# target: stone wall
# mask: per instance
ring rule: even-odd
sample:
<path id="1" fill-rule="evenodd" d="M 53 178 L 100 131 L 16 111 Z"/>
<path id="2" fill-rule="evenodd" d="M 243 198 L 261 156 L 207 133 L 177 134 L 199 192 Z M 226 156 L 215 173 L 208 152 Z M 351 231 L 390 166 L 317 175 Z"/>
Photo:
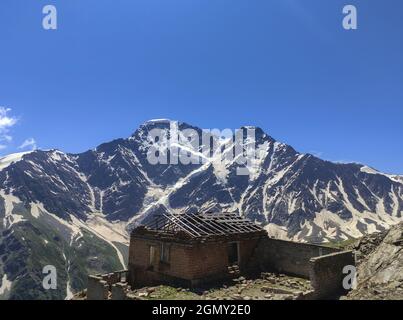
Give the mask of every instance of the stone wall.
<path id="1" fill-rule="evenodd" d="M 336 252 L 339 250 L 322 246 L 274 239 L 267 237 L 263 237 L 256 248 L 254 255 L 255 258 L 249 267 L 249 270 L 268 271 L 293 275 L 308 279 L 310 276 L 310 259 L 316 257 L 325 255 Z"/>
<path id="2" fill-rule="evenodd" d="M 130 280 L 131 286 L 153 285 L 162 282 L 166 282 L 181 285 L 186 283 L 192 286 L 229 277 L 228 268 L 228 242 L 223 241 L 187 244 L 174 242 L 164 242 L 164 244 L 170 246 L 170 258 L 169 263 L 164 263 L 160 261 L 161 247 L 162 241 L 137 238 L 132 238 L 130 246 L 129 259 Z M 237 241 L 239 244 L 240 270 L 247 266 L 257 244 L 259 239 L 255 239 L 241 240 Z M 150 266 L 150 246 L 155 246 L 155 256 L 154 263 Z"/>
<path id="3" fill-rule="evenodd" d="M 181 279 L 190 281 L 199 271 L 197 265 L 202 257 L 206 256 L 204 250 L 196 245 L 190 246 L 186 244 L 174 243 L 164 243 L 169 246 L 170 256 L 169 263 L 161 262 L 161 248 L 162 242 L 157 240 L 137 239 L 132 239 L 130 247 L 129 258 L 130 282 L 134 285 L 138 286 L 145 285 L 154 285 L 160 281 L 175 281 L 175 279 Z M 215 258 L 213 254 L 204 263 L 214 270 L 216 267 L 212 262 Z M 150 247 L 154 246 L 154 255 L 153 262 L 150 264 Z M 199 257 L 193 254 L 195 250 L 199 251 Z M 221 251 L 218 246 L 214 252 Z"/>
<path id="4" fill-rule="evenodd" d="M 343 268 L 348 265 L 355 265 L 355 257 L 351 251 L 340 252 L 340 250 L 317 245 L 306 244 L 274 239 L 266 237 L 262 238 L 255 250 L 249 269 L 256 272 L 267 271 L 286 274 L 309 279 L 311 283 L 312 290 L 303 295 L 302 299 L 314 299 L 329 298 L 343 291 L 342 283 L 346 274 L 343 274 Z"/>
<path id="5" fill-rule="evenodd" d="M 90 275 L 88 276 L 87 287 L 87 299 L 90 300 L 104 300 L 108 299 L 109 290 L 109 286 L 106 281 L 102 280 L 102 277 L 98 276 Z"/>
<path id="6" fill-rule="evenodd" d="M 343 274 L 343 267 L 350 265 L 355 266 L 355 258 L 352 251 L 344 251 L 310 259 L 310 277 L 311 285 L 315 293 L 315 298 L 331 297 L 332 295 L 343 292 L 343 280 L 346 274 Z"/>
<path id="7" fill-rule="evenodd" d="M 111 292 L 111 299 L 121 300 L 125 296 L 125 292 L 130 289 L 126 281 L 128 272 L 127 270 L 124 270 L 102 275 L 89 275 L 87 281 L 87 300 L 108 300 Z"/>

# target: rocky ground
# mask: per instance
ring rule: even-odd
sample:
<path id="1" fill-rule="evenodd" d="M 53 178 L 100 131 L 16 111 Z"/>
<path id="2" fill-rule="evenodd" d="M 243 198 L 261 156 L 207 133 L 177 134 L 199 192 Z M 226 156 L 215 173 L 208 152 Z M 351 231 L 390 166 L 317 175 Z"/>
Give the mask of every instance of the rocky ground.
<path id="1" fill-rule="evenodd" d="M 162 300 L 167 299 L 169 300 L 174 299 L 221 300 L 282 300 L 286 299 L 293 300 L 300 298 L 303 293 L 310 290 L 310 284 L 308 280 L 290 277 L 283 275 L 277 275 L 269 273 L 262 273 L 261 278 L 257 279 L 247 279 L 243 277 L 238 278 L 214 288 L 204 289 L 206 288 L 199 288 L 192 290 L 181 288 L 176 288 L 165 286 L 149 287 L 136 290 L 129 294 L 129 298 L 136 299 L 151 299 Z"/>
<path id="2" fill-rule="evenodd" d="M 302 299 L 303 293 L 311 291 L 309 280 L 270 273 L 262 273 L 260 278 L 248 279 L 244 277 L 240 277 L 224 283 L 215 287 L 190 289 L 184 288 L 176 288 L 163 285 L 152 287 L 146 287 L 134 290 L 128 293 L 128 298 L 134 300 L 293 300 Z M 85 299 L 85 291 L 74 296 L 75 300 Z"/>
<path id="3" fill-rule="evenodd" d="M 380 233 L 375 233 L 364 237 L 351 246 L 356 253 L 358 272 L 358 285 L 356 289 L 352 291 L 347 295 L 346 299 L 387 300 L 403 300 L 403 223 L 394 226 L 388 231 Z"/>

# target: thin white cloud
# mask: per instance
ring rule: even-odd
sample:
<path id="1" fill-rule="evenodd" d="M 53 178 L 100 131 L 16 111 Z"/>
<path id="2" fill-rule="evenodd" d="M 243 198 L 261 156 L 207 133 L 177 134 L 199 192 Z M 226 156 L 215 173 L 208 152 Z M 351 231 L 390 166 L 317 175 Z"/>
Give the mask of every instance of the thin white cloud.
<path id="1" fill-rule="evenodd" d="M 17 118 L 10 115 L 11 109 L 9 108 L 4 107 L 0 106 L 0 142 L 1 142 L 0 146 L 0 150 L 3 150 L 7 148 L 9 143 L 12 141 L 12 136 L 8 134 L 10 129 L 11 128 L 16 124 L 18 120 Z"/>
<path id="2" fill-rule="evenodd" d="M 19 147 L 19 149 L 29 149 L 33 150 L 37 149 L 37 144 L 34 138 L 27 138 Z"/>
<path id="3" fill-rule="evenodd" d="M 1 138 L 3 138 L 2 141 L 5 141 L 9 143 L 10 142 L 13 140 L 13 137 L 9 135 L 5 135 Z"/>
<path id="4" fill-rule="evenodd" d="M 6 131 L 17 123 L 17 118 L 8 115 L 11 111 L 11 109 L 10 108 L 0 107 L 0 133 L 2 133 L 6 132 Z"/>

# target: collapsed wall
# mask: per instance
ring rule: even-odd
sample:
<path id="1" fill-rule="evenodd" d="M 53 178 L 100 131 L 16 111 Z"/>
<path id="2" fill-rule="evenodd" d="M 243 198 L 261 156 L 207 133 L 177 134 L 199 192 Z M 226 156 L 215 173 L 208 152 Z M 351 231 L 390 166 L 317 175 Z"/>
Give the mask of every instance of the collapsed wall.
<path id="1" fill-rule="evenodd" d="M 346 251 L 342 252 L 338 249 L 317 245 L 293 242 L 289 241 L 274 239 L 267 237 L 262 237 L 259 242 L 255 250 L 254 255 L 250 262 L 249 269 L 252 272 L 263 272 L 268 271 L 296 276 L 311 280 L 312 291 L 303 296 L 307 299 L 317 299 L 329 297 L 342 291 L 343 278 L 347 275 L 343 273 L 343 268 L 348 265 L 355 266 L 355 259 L 352 251 Z"/>
<path id="2" fill-rule="evenodd" d="M 258 245 L 255 250 L 256 259 L 254 263 L 259 265 L 253 267 L 258 267 L 260 271 L 270 271 L 292 275 L 308 279 L 310 276 L 310 271 L 311 267 L 310 263 L 310 259 L 316 257 L 338 252 L 340 250 L 317 245 L 293 242 L 284 240 L 273 239 L 268 237 L 262 237 Z"/>
<path id="3" fill-rule="evenodd" d="M 130 286 L 128 286 L 127 282 L 127 278 L 128 270 L 119 271 L 102 275 L 89 275 L 88 277 L 87 290 L 86 295 L 88 300 L 107 300 L 110 298 L 113 300 L 125 300 L 126 296 L 126 292 L 130 290 Z"/>

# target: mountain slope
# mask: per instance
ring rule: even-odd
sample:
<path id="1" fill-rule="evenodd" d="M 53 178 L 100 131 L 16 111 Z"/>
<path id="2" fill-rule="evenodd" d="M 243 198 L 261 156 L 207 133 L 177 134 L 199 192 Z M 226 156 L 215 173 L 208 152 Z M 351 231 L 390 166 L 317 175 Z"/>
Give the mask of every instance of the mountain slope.
<path id="1" fill-rule="evenodd" d="M 360 164 L 337 164 L 322 160 L 308 154 L 299 153 L 289 146 L 278 142 L 258 128 L 244 127 L 242 131 L 255 130 L 255 138 L 242 140 L 243 147 L 254 145 L 258 153 L 253 162 L 240 165 L 229 156 L 237 146 L 233 139 L 212 135 L 210 141 L 216 148 L 205 154 L 206 141 L 200 139 L 194 144 L 181 133 L 192 131 L 201 136 L 202 130 L 184 123 L 173 123 L 167 120 L 145 122 L 130 138 L 115 140 L 81 154 L 68 154 L 55 150 L 12 155 L 0 160 L 0 298 L 62 298 L 85 287 L 86 272 L 104 272 L 122 268 L 127 251 L 128 231 L 141 221 L 159 212 L 235 211 L 265 226 L 272 236 L 300 241 L 318 242 L 343 240 L 376 231 L 381 231 L 402 220 L 403 202 L 403 177 L 383 174 Z M 165 133 L 162 143 L 175 136 L 173 146 L 192 160 L 203 160 L 193 164 L 150 164 L 147 155 L 153 143 L 149 136 L 156 128 Z M 59 275 L 58 290 L 52 291 L 41 290 L 42 269 L 45 264 L 55 265 Z M 240 167 L 248 168 L 250 175 L 236 175 Z M 171 154 L 162 149 L 157 152 L 170 158 Z"/>

